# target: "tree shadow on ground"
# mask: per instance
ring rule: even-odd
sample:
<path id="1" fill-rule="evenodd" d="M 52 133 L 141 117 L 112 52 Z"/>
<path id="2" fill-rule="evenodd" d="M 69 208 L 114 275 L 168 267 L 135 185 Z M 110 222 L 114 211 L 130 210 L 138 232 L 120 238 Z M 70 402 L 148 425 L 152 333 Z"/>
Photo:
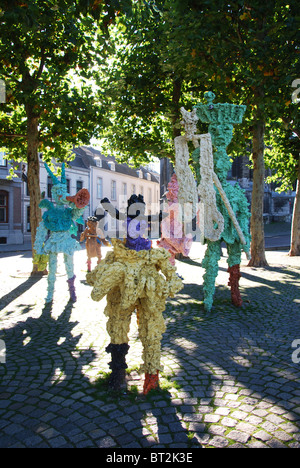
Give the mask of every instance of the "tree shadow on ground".
<path id="1" fill-rule="evenodd" d="M 162 344 L 165 356 L 172 356 L 179 366 L 173 378 L 193 397 L 203 398 L 203 403 L 207 401 L 206 414 L 215 414 L 216 407 L 227 407 L 231 405 L 231 413 L 240 406 L 250 409 L 265 409 L 276 406 L 279 414 L 285 414 L 278 430 L 292 422 L 296 427 L 295 432 L 299 438 L 300 427 L 298 405 L 300 369 L 298 364 L 292 362 L 292 341 L 300 336 L 300 310 L 293 301 L 297 296 L 297 287 L 288 286 L 288 294 L 284 291 L 286 286 L 277 284 L 277 293 L 273 282 L 263 278 L 261 282 L 263 286 L 242 288 L 242 295 L 248 298 L 240 309 L 235 307 L 230 303 L 230 290 L 224 286 L 217 286 L 212 311 L 205 312 L 202 299 L 202 287 L 197 284 L 186 284 L 181 292 L 168 302 L 165 315 L 167 324 L 167 328 Z M 255 417 L 250 414 L 244 421 L 254 425 Z"/>
<path id="2" fill-rule="evenodd" d="M 37 283 L 44 277 L 41 276 L 31 276 L 25 281 L 19 285 L 14 289 L 5 295 L 0 298 L 0 310 L 2 310 L 3 309 L 18 297 L 25 293 L 27 291 Z"/>
<path id="3" fill-rule="evenodd" d="M 94 350 L 77 348 L 81 335 L 73 336 L 72 332 L 78 322 L 70 321 L 73 304 L 69 301 L 57 318 L 52 317 L 52 303 L 46 304 L 38 318 L 30 317 L 23 321 L 21 320 L 12 327 L 6 329 L 2 329 L 1 334 L 6 346 L 6 364 L 0 368 L 0 401 L 4 394 L 6 399 L 9 403 L 9 411 L 2 412 L 0 405 L 0 412 L 3 424 L 11 422 L 9 414 L 15 414 L 15 419 L 23 422 L 18 424 L 20 429 L 13 434 L 3 430 L 0 447 L 5 447 L 11 444 L 46 447 L 51 446 L 52 437 L 60 433 L 62 428 L 67 441 L 67 434 L 80 434 L 81 428 L 72 421 L 72 415 L 79 402 L 73 395 L 77 392 L 90 386 L 89 381 L 84 375 L 83 368 L 89 364 L 94 358 Z"/>
<path id="4" fill-rule="evenodd" d="M 152 390 L 145 396 L 142 391 L 142 385 L 137 386 L 133 383 L 139 381 L 139 385 L 143 379 L 143 374 L 138 375 L 136 371 L 128 371 L 126 379 L 126 384 L 118 391 L 112 391 L 109 386 L 108 382 L 109 378 L 109 373 L 103 373 L 96 382 L 95 386 L 105 400 L 106 405 L 112 407 L 110 434 L 114 439 L 120 448 L 124 447 L 129 448 L 158 448 L 168 447 L 187 448 L 191 447 L 196 448 L 201 448 L 201 444 L 188 429 L 189 421 L 199 424 L 199 417 L 195 414 L 185 415 L 185 421 L 181 420 L 181 416 L 180 412 L 183 407 L 179 400 L 175 403 L 173 394 L 174 386 L 174 382 L 171 382 L 169 377 L 161 373 L 160 376 L 160 386 L 156 390 Z M 119 411 L 116 406 L 125 408 L 127 416 L 123 417 L 119 414 L 121 425 L 112 421 L 117 416 Z"/>

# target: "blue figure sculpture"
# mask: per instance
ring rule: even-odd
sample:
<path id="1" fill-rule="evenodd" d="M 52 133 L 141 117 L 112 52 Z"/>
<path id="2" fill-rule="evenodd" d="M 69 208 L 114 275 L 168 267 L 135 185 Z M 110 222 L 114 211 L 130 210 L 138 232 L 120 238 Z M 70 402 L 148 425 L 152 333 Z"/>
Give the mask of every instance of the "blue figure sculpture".
<path id="1" fill-rule="evenodd" d="M 75 223 L 84 224 L 82 214 L 86 205 L 88 204 L 90 196 L 87 189 L 81 189 L 76 195 L 72 197 L 68 195 L 65 173 L 65 167 L 64 163 L 62 164 L 61 175 L 61 181 L 54 175 L 46 163 L 45 167 L 53 182 L 51 192 L 54 203 L 44 198 L 39 205 L 40 208 L 44 208 L 47 210 L 43 213 L 42 220 L 38 227 L 34 247 L 35 250 L 38 255 L 47 255 L 49 259 L 48 288 L 46 302 L 51 302 L 53 297 L 57 268 L 57 257 L 58 253 L 63 253 L 65 266 L 68 279 L 70 298 L 74 303 L 77 299 L 74 284 L 75 280 L 73 257 L 74 252 L 82 249 L 79 243 L 71 234 L 77 234 L 77 228 Z"/>

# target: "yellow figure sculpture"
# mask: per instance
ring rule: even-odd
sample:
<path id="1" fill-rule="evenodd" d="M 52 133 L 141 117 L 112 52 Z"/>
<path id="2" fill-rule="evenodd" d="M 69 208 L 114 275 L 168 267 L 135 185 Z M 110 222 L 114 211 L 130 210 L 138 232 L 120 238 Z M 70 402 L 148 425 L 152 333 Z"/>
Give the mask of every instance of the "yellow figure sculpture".
<path id="1" fill-rule="evenodd" d="M 112 239 L 113 251 L 108 252 L 104 260 L 91 272 L 87 274 L 87 282 L 93 286 L 91 296 L 93 300 L 98 301 L 107 295 L 107 303 L 104 313 L 108 317 L 107 330 L 112 343 L 105 349 L 112 354 L 110 384 L 113 389 L 118 389 L 124 381 L 126 365 L 125 356 L 129 350 L 128 337 L 132 313 L 136 310 L 137 314 L 139 334 L 143 347 L 143 364 L 142 369 L 145 373 L 145 378 L 143 391 L 146 395 L 150 390 L 157 387 L 159 383 L 159 372 L 161 368 L 161 340 L 166 328 L 163 315 L 166 305 L 166 299 L 173 296 L 183 288 L 182 282 L 176 274 L 176 269 L 169 261 L 170 254 L 164 249 L 158 248 L 138 251 L 126 248 L 123 241 Z"/>

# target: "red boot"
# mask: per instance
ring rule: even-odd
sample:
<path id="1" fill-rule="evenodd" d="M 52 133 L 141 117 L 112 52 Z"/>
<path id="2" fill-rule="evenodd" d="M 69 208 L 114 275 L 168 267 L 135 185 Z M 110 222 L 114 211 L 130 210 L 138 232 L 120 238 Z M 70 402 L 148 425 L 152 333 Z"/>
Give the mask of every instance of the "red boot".
<path id="1" fill-rule="evenodd" d="M 145 374 L 145 378 L 143 390 L 143 394 L 145 395 L 151 390 L 158 388 L 159 384 L 159 372 L 158 370 L 156 374 L 151 374 L 147 373 Z"/>
<path id="2" fill-rule="evenodd" d="M 229 272 L 229 280 L 228 284 L 231 288 L 231 300 L 233 304 L 237 307 L 241 307 L 243 302 L 240 294 L 239 287 L 239 280 L 241 276 L 240 271 L 240 266 L 241 265 L 237 264 L 230 267 L 229 267 L 227 271 Z"/>

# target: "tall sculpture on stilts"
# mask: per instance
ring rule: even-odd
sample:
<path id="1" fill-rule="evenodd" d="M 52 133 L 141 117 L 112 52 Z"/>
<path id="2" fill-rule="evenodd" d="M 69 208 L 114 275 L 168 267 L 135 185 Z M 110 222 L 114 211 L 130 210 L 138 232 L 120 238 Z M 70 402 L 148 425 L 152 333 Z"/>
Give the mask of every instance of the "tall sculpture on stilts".
<path id="1" fill-rule="evenodd" d="M 185 163 L 183 171 L 177 170 L 177 177 L 181 177 L 181 173 L 191 172 L 188 162 L 189 155 L 188 148 L 188 142 L 192 142 L 195 148 L 192 153 L 193 166 L 196 177 L 199 209 L 197 214 L 201 235 L 201 240 L 208 246 L 202 264 L 205 270 L 203 286 L 204 292 L 204 306 L 206 310 L 211 311 L 215 289 L 215 283 L 218 272 L 218 264 L 221 254 L 221 243 L 223 242 L 227 245 L 228 259 L 229 285 L 231 289 L 231 299 L 233 304 L 239 308 L 242 303 L 239 287 L 241 254 L 243 250 L 249 258 L 250 241 L 249 224 L 250 215 L 247 198 L 238 183 L 232 185 L 227 179 L 228 172 L 232 165 L 226 150 L 232 139 L 233 131 L 233 125 L 241 123 L 247 106 L 224 103 L 214 104 L 215 95 L 211 92 L 205 93 L 206 104 L 199 104 L 195 106 L 192 112 L 188 112 L 182 107 L 181 111 L 185 130 L 185 135 L 179 138 L 184 142 L 185 150 L 176 151 L 176 164 L 182 166 L 182 155 L 185 154 Z M 196 134 L 196 127 L 198 120 L 204 123 L 208 123 L 208 133 L 201 135 Z M 182 184 L 184 188 L 184 177 Z"/>

